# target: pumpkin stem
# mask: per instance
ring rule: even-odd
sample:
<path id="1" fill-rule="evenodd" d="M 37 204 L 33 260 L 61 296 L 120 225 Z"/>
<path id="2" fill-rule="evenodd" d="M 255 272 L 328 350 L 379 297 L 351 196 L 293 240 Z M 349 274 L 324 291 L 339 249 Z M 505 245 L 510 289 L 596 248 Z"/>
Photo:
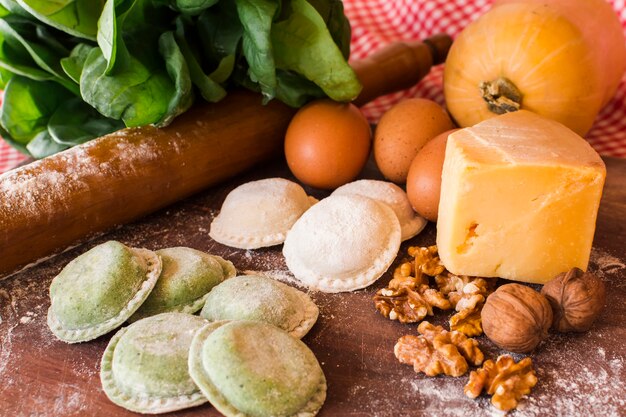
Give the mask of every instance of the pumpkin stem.
<path id="1" fill-rule="evenodd" d="M 485 100 L 490 111 L 497 114 L 502 114 L 519 110 L 521 106 L 522 98 L 522 94 L 512 81 L 504 77 L 500 77 L 488 82 L 481 82 L 479 86 L 482 98 Z"/>

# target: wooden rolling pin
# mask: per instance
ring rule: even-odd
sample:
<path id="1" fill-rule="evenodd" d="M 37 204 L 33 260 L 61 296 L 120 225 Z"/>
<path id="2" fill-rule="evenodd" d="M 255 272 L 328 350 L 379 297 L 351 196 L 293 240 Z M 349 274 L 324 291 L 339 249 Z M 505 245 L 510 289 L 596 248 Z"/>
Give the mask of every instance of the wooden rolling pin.
<path id="1" fill-rule="evenodd" d="M 260 96 L 246 91 L 231 91 L 225 99 L 216 104 L 199 103 L 178 118 L 168 127 L 159 129 L 149 126 L 122 130 L 0 175 L 0 277 L 38 259 L 60 251 L 82 239 L 141 217 L 244 171 L 262 161 L 281 154 L 285 130 L 295 110 L 275 100 L 263 107 Z M 443 62 L 452 41 L 447 35 L 438 35 L 421 43 L 398 43 L 390 45 L 363 61 L 354 63 L 355 70 L 363 85 L 363 91 L 355 102 L 362 104 L 375 97 L 414 85 L 436 64 Z"/>

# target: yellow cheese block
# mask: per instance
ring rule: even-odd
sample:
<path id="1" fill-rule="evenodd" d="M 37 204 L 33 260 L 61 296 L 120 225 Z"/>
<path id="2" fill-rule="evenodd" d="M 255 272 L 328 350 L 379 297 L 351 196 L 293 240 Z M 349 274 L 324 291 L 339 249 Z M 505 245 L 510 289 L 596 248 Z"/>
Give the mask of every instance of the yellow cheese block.
<path id="1" fill-rule="evenodd" d="M 501 277 L 525 282 L 544 283 L 574 266 L 586 270 L 591 249 L 597 213 L 606 173 L 603 161 L 585 140 L 563 125 L 524 110 L 491 118 L 472 127 L 457 131 L 449 136 L 446 149 L 437 226 L 437 243 L 441 260 L 448 270 L 456 274 L 490 277 Z"/>

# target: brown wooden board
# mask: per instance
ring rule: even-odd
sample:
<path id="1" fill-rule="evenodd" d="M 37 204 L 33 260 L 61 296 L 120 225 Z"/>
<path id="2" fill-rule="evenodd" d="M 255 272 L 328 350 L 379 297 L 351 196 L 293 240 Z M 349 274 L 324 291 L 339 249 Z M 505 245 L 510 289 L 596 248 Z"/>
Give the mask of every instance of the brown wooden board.
<path id="1" fill-rule="evenodd" d="M 89 343 L 69 345 L 55 339 L 46 326 L 46 313 L 49 306 L 48 288 L 52 279 L 70 260 L 97 244 L 110 239 L 116 239 L 133 246 L 155 249 L 174 246 L 188 246 L 223 256 L 233 262 L 240 271 L 263 271 L 277 278 L 290 281 L 280 247 L 250 251 L 229 248 L 212 241 L 208 235 L 209 226 L 227 193 L 236 186 L 249 180 L 275 176 L 291 177 L 283 162 L 273 162 L 223 185 L 209 190 L 132 224 L 121 227 L 0 281 L 0 416 L 129 416 L 134 414 L 114 405 L 104 396 L 99 379 L 99 361 L 112 333 Z M 472 401 L 462 394 L 467 377 L 426 377 L 399 363 L 393 355 L 393 346 L 400 336 L 416 332 L 416 325 L 405 325 L 385 319 L 375 311 L 371 298 L 375 291 L 385 285 L 390 277 L 389 272 L 366 290 L 339 294 L 311 293 L 321 312 L 318 322 L 304 339 L 319 359 L 328 381 L 328 396 L 320 416 L 452 416 L 499 415 L 485 396 Z M 590 332 L 577 335 L 552 335 L 531 355 L 536 365 L 539 382 L 531 394 L 511 416 L 624 416 L 626 412 L 626 324 L 626 160 L 607 159 L 608 177 L 600 210 L 590 266 L 607 284 L 607 305 L 600 319 Z M 403 244 L 396 263 L 401 261 L 410 245 L 432 245 L 435 239 L 435 227 L 430 223 L 423 233 Z M 182 416 L 219 415 L 209 404 L 169 415 Z M 483 336 L 478 339 L 487 357 L 495 358 L 501 352 Z M 431 321 L 446 326 L 451 312 L 437 312 Z M 309 190 L 318 198 L 326 194 Z"/>

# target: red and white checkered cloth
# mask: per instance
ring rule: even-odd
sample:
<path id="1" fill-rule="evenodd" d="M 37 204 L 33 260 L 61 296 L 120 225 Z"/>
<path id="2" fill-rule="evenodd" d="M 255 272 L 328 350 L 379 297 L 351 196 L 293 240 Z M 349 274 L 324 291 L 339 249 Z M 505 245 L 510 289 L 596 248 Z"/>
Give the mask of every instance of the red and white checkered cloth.
<path id="1" fill-rule="evenodd" d="M 352 60 L 361 59 L 384 45 L 396 40 L 419 40 L 438 33 L 447 33 L 455 37 L 469 22 L 474 20 L 489 9 L 494 0 L 344 0 L 345 11 L 352 25 Z M 601 112 L 587 138 L 592 145 L 600 154 L 605 155 L 626 158 L 626 77 L 624 77 L 615 97 Z M 444 105 L 442 85 L 443 66 L 438 66 L 418 85 L 408 90 L 380 98 L 364 107 L 364 112 L 371 122 L 376 122 L 380 115 L 394 103 L 403 98 L 418 96 L 432 99 Z M 23 156 L 0 140 L 0 173 L 9 169 L 24 160 Z M 626 2 L 622 0 L 608 0 L 617 11 L 626 33 Z"/>
<path id="2" fill-rule="evenodd" d="M 494 0 L 344 0 L 345 11 L 351 23 L 353 30 L 351 60 L 362 59 L 379 48 L 393 41 L 407 41 L 425 38 L 438 33 L 447 33 L 454 37 L 469 23 L 476 19 L 490 8 Z M 604 107 L 586 138 L 598 153 L 603 155 L 626 158 L 626 75 L 625 75 L 614 98 Z M 431 99 L 443 105 L 444 101 L 442 83 L 443 65 L 435 67 L 416 87 L 380 98 L 365 106 L 363 110 L 370 121 L 374 122 L 393 104 L 402 98 L 418 96 Z M 626 0 L 607 0 L 617 12 L 626 34 Z"/>

